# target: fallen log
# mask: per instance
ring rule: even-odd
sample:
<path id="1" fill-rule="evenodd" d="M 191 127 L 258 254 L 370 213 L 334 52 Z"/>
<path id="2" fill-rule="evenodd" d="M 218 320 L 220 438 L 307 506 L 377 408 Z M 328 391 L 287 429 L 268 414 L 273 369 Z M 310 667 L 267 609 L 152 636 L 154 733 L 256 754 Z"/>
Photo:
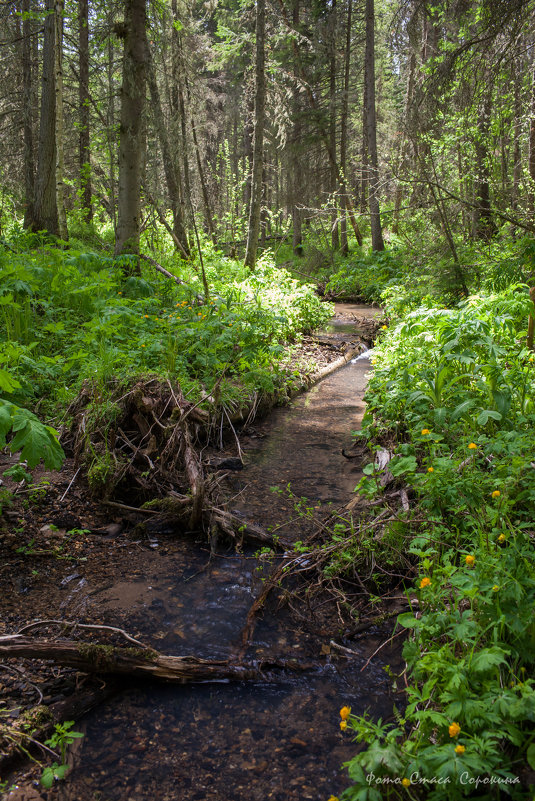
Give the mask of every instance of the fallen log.
<path id="1" fill-rule="evenodd" d="M 265 681 L 271 679 L 269 671 L 278 670 L 304 671 L 314 669 L 313 665 L 292 660 L 282 661 L 267 660 L 239 663 L 232 663 L 227 660 L 206 660 L 190 656 L 174 656 L 164 655 L 149 648 L 125 648 L 108 645 L 61 640 L 34 639 L 17 635 L 0 636 L 0 658 L 22 658 L 50 660 L 60 665 L 74 668 L 87 673 L 122 675 L 181 684 L 207 682 L 258 680 Z"/>

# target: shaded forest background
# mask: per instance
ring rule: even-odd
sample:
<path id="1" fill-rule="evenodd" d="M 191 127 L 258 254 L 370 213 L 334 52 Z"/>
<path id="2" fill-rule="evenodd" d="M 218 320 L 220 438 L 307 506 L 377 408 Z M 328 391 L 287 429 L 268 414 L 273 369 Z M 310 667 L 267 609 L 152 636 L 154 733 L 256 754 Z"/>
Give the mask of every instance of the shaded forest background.
<path id="1" fill-rule="evenodd" d="M 253 266 L 258 242 L 262 247 L 287 237 L 300 257 L 307 241 L 309 266 L 315 267 L 372 235 L 372 248 L 378 251 L 398 237 L 414 246 L 420 236 L 430 237 L 450 265 L 450 275 L 464 293 L 471 267 L 462 250 L 468 243 L 487 242 L 498 233 L 532 232 L 535 209 L 535 72 L 532 1 L 514 0 L 467 2 L 355 2 L 351 0 L 233 3 L 128 0 L 118 3 L 21 0 L 2 6 L 1 186 L 3 219 L 19 217 L 31 230 L 114 243 L 115 254 L 139 252 L 139 232 L 165 230 L 182 258 L 208 239 L 227 254 L 243 256 Z"/>

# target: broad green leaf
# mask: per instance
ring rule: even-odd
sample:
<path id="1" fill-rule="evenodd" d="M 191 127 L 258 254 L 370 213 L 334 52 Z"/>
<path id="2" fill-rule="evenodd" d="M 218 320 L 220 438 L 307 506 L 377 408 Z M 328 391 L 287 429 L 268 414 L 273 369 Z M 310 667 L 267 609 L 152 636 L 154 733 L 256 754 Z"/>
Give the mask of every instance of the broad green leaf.
<path id="1" fill-rule="evenodd" d="M 479 415 L 477 419 L 477 424 L 481 426 L 486 425 L 490 417 L 491 419 L 497 420 L 501 420 L 502 416 L 499 412 L 492 410 L 483 410 Z"/>
<path id="2" fill-rule="evenodd" d="M 21 386 L 20 382 L 13 377 L 10 373 L 0 368 L 0 392 L 11 393 L 16 389 L 19 389 Z"/>
<path id="3" fill-rule="evenodd" d="M 36 416 L 24 409 L 17 409 L 13 418 L 13 429 L 15 435 L 9 446 L 11 453 L 21 451 L 21 459 L 26 460 L 31 470 L 42 460 L 47 468 L 59 469 L 64 459 L 64 454 L 57 437 L 57 432 L 52 428 L 41 423 Z"/>
<path id="4" fill-rule="evenodd" d="M 411 612 L 401 613 L 397 618 L 397 622 L 403 627 L 406 628 L 416 628 L 421 627 L 422 623 L 421 619 L 417 619 Z"/>
<path id="5" fill-rule="evenodd" d="M 0 400 L 0 448 L 4 447 L 6 443 L 6 437 L 12 428 L 12 410 L 14 407 L 6 401 Z"/>

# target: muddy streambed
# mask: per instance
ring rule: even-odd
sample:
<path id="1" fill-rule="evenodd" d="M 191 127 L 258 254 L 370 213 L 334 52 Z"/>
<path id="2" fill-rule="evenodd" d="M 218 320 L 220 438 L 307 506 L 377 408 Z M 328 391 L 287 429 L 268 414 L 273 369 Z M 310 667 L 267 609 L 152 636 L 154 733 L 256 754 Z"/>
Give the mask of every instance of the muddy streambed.
<path id="1" fill-rule="evenodd" d="M 310 673 L 281 675 L 277 682 L 225 683 L 190 686 L 125 686 L 124 691 L 76 724 L 86 736 L 75 743 L 70 756 L 72 771 L 67 781 L 54 788 L 47 797 L 76 801 L 114 801 L 183 800 L 244 801 L 323 799 L 339 794 L 349 782 L 340 765 L 355 753 L 356 744 L 340 732 L 338 710 L 348 704 L 356 714 L 370 709 L 375 717 L 391 715 L 390 681 L 383 667 L 396 656 L 387 648 L 366 664 L 386 634 L 372 629 L 366 640 L 349 645 L 356 653 L 348 660 L 328 645 L 340 632 L 331 629 L 320 635 L 309 627 L 305 618 L 272 605 L 259 620 L 247 657 L 314 660 L 319 667 Z M 67 617 L 82 613 L 109 621 L 120 619 L 122 626 L 141 635 L 162 653 L 218 658 L 234 654 L 249 609 L 269 567 L 255 556 L 221 552 L 211 559 L 192 543 L 179 543 L 167 554 L 164 539 L 155 539 L 147 550 L 144 568 L 131 576 L 126 553 L 111 575 L 123 574 L 106 584 L 90 586 L 76 576 L 65 585 L 63 608 Z M 246 466 L 226 479 L 233 498 L 230 508 L 269 527 L 283 527 L 286 534 L 298 539 L 301 523 L 288 489 L 311 506 L 347 503 L 360 476 L 353 462 L 341 456 L 361 418 L 369 361 L 363 357 L 333 373 L 284 409 L 277 409 L 242 440 Z M 344 341 L 355 334 L 354 317 L 377 314 L 376 309 L 341 304 L 325 336 Z"/>

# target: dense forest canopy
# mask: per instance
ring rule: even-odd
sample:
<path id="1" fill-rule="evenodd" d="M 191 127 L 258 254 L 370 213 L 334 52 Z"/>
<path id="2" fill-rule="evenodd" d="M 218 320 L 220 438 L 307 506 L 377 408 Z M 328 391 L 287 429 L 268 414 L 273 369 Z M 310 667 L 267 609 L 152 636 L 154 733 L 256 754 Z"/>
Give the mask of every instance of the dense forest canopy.
<path id="1" fill-rule="evenodd" d="M 195 232 L 231 254 L 244 253 L 252 265 L 257 245 L 291 235 L 295 252 L 302 253 L 303 227 L 321 251 L 348 253 L 349 242 L 372 231 L 374 250 L 383 250 L 383 233 L 409 239 L 430 226 L 440 235 L 461 290 L 465 291 L 462 245 L 491 238 L 507 224 L 516 234 L 532 230 L 535 192 L 535 108 L 531 2 L 375 2 L 277 2 L 256 4 L 159 2 L 37 2 L 5 3 L 2 10 L 3 109 L 1 118 L 3 210 L 24 218 L 24 226 L 67 238 L 91 229 L 113 231 L 116 253 L 137 253 L 140 232 L 164 226 L 183 258 L 195 247 Z"/>

